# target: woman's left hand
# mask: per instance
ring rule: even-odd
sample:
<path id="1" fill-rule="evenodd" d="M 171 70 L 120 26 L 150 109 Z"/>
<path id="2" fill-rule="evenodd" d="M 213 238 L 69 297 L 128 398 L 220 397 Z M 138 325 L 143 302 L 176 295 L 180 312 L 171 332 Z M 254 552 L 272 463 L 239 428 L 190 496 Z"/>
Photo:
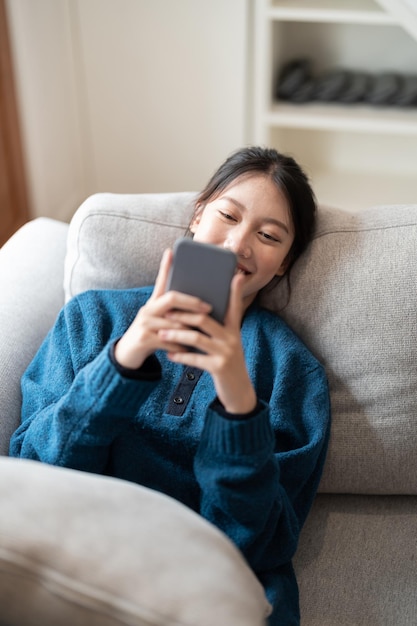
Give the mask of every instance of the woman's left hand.
<path id="1" fill-rule="evenodd" d="M 175 343 L 196 348 L 202 352 L 172 352 L 167 355 L 172 361 L 207 371 L 211 374 L 219 399 L 228 413 L 242 414 L 249 413 L 255 408 L 257 401 L 256 394 L 248 374 L 245 362 L 240 333 L 243 310 L 242 289 L 244 277 L 236 274 L 232 280 L 229 306 L 223 325 L 219 323 L 207 314 L 173 311 L 167 315 L 171 320 L 186 325 L 190 329 L 177 329 L 161 330 L 160 334 L 163 339 Z"/>

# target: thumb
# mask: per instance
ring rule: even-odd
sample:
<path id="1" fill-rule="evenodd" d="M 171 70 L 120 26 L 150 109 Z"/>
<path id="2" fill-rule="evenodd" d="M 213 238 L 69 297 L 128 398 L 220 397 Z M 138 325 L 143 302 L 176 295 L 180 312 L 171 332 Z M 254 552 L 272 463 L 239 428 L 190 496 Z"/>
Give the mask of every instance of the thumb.
<path id="1" fill-rule="evenodd" d="M 243 313 L 243 286 L 245 277 L 241 274 L 236 274 L 233 278 L 231 283 L 229 304 L 225 319 L 225 325 L 231 325 L 240 327 Z"/>

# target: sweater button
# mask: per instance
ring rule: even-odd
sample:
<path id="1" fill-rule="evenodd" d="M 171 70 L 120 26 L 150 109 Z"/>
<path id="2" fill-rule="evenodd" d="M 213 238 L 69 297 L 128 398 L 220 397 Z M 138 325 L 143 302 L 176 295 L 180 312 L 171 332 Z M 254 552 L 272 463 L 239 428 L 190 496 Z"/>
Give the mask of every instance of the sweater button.
<path id="1" fill-rule="evenodd" d="M 195 380 L 195 374 L 191 372 L 188 372 L 186 376 L 189 381 L 191 381 Z"/>
<path id="2" fill-rule="evenodd" d="M 174 401 L 175 404 L 179 405 L 184 403 L 184 401 L 182 397 L 178 396 L 176 397 L 175 397 L 173 401 Z"/>

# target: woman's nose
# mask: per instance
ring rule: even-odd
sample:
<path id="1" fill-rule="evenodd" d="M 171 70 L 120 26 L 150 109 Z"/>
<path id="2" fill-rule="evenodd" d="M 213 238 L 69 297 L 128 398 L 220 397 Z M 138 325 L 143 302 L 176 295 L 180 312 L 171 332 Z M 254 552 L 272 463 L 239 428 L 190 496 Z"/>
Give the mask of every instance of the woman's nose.
<path id="1" fill-rule="evenodd" d="M 249 239 L 244 233 L 239 233 L 235 230 L 229 235 L 224 244 L 225 248 L 230 250 L 240 257 L 245 258 L 249 258 L 251 255 L 251 248 L 250 244 Z"/>

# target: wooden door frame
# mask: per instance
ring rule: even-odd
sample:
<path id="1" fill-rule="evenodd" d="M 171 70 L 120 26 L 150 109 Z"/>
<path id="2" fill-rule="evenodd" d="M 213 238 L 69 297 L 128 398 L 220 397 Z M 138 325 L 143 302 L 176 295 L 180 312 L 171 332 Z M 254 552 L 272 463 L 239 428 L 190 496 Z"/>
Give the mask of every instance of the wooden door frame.
<path id="1" fill-rule="evenodd" d="M 5 0 L 0 0 L 0 139 L 4 155 L 5 171 L 0 176 L 4 176 L 2 187 L 5 197 L 0 198 L 2 206 L 0 206 L 2 223 L 0 233 L 0 246 L 24 223 L 28 220 L 30 215 L 22 146 L 19 124 L 19 119 L 13 69 L 12 57 L 8 26 L 7 13 Z"/>

